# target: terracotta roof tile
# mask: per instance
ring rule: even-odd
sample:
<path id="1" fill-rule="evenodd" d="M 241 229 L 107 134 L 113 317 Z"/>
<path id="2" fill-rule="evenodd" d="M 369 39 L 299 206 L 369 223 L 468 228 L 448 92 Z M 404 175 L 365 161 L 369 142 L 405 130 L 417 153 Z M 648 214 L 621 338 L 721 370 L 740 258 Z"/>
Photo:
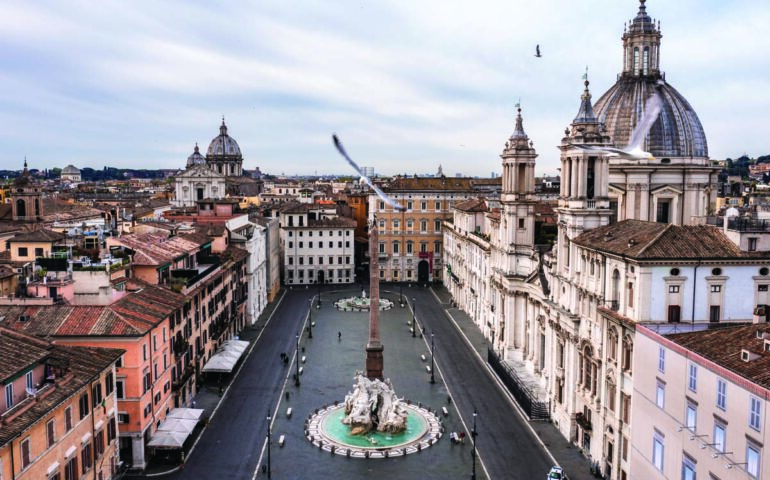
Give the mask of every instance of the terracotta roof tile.
<path id="1" fill-rule="evenodd" d="M 765 352 L 763 346 L 764 340 L 757 338 L 757 331 L 770 334 L 770 325 L 765 323 L 684 333 L 664 335 L 665 337 L 715 363 L 765 388 L 770 389 L 770 352 Z M 759 355 L 756 359 L 747 362 L 741 359 L 741 353 L 743 348 Z"/>
<path id="2" fill-rule="evenodd" d="M 593 229 L 577 236 L 573 241 L 579 245 L 605 252 L 637 259 L 665 259 L 669 260 L 686 259 L 770 258 L 770 252 L 743 252 L 717 227 L 706 225 L 678 225 L 636 220 L 625 220 L 620 222 Z"/>

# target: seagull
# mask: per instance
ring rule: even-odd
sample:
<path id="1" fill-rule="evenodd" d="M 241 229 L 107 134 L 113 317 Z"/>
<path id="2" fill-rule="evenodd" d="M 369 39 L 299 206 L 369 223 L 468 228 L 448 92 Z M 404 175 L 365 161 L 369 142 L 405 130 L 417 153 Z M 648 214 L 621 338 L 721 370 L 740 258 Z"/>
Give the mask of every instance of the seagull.
<path id="1" fill-rule="evenodd" d="M 334 144 L 339 152 L 360 176 L 361 179 L 371 187 L 382 200 L 398 211 L 404 211 L 407 209 L 398 203 L 387 195 L 368 178 L 354 161 L 348 156 L 336 134 L 334 134 L 333 137 Z"/>
<path id="2" fill-rule="evenodd" d="M 628 145 L 624 148 L 619 148 L 604 146 L 600 147 L 594 146 L 575 144 L 570 145 L 589 152 L 599 153 L 631 160 L 654 160 L 652 154 L 643 150 L 643 143 L 651 127 L 657 119 L 662 109 L 663 102 L 657 86 L 656 86 L 653 94 L 646 102 L 644 111 L 639 121 L 632 132 Z M 659 85 L 663 84 L 661 79 Z"/>
<path id="3" fill-rule="evenodd" d="M 535 57 L 540 58 L 542 57 L 540 50 L 540 48 L 539 44 L 537 45 L 536 46 L 536 52 Z"/>

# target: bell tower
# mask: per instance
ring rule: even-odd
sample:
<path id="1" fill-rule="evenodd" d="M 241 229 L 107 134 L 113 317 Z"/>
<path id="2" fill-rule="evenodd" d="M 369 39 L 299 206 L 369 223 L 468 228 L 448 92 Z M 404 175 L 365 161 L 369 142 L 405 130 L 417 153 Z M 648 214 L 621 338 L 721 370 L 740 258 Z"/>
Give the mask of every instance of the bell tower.
<path id="1" fill-rule="evenodd" d="M 507 141 L 501 155 L 503 170 L 501 200 L 501 242 L 505 252 L 506 271 L 519 275 L 529 275 L 535 266 L 533 259 L 535 232 L 535 206 L 537 202 L 535 195 L 535 161 L 537 154 L 532 143 L 524 130 L 521 108 L 518 108 L 514 132 Z"/>
<path id="2" fill-rule="evenodd" d="M 42 197 L 42 187 L 31 176 L 27 166 L 27 161 L 25 157 L 23 172 L 13 182 L 11 197 L 12 201 L 12 207 L 13 221 L 18 222 L 34 223 L 41 222 L 44 216 Z"/>
<path id="3" fill-rule="evenodd" d="M 559 201 L 559 235 L 558 242 L 562 259 L 569 265 L 570 240 L 584 231 L 609 224 L 615 213 L 610 208 L 608 193 L 609 169 L 609 158 L 602 152 L 577 147 L 576 145 L 600 148 L 613 146 L 605 131 L 604 126 L 598 119 L 593 110 L 588 80 L 586 79 L 578 113 L 569 128 L 565 129 L 565 136 L 559 145 L 561 164 L 561 187 Z"/>

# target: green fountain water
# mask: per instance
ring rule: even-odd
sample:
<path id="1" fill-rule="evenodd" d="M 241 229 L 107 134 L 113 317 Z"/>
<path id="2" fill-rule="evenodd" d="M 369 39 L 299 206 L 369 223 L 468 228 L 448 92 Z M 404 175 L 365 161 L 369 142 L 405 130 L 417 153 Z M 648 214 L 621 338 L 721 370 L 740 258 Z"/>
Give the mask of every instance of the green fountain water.
<path id="1" fill-rule="evenodd" d="M 423 415 L 410 409 L 408 411 L 407 427 L 405 431 L 397 434 L 374 431 L 370 432 L 365 435 L 351 435 L 349 426 L 342 423 L 342 420 L 345 416 L 344 405 L 331 408 L 321 422 L 320 428 L 327 437 L 339 443 L 352 447 L 367 449 L 390 448 L 408 444 L 422 437 L 428 431 L 428 424 Z"/>

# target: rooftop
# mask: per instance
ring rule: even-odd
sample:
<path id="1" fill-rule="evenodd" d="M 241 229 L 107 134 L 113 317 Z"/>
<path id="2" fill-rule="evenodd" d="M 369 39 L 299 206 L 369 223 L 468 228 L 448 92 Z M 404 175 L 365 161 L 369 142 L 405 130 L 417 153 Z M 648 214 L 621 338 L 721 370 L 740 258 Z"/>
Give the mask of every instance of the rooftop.
<path id="1" fill-rule="evenodd" d="M 16 438 L 59 406 L 80 390 L 87 387 L 93 379 L 118 359 L 124 352 L 123 350 L 89 347 L 59 346 L 0 327 L 0 352 L 15 352 L 23 357 L 28 366 L 49 360 L 55 360 L 57 365 L 67 365 L 67 375 L 40 389 L 34 399 L 24 401 L 15 407 L 23 410 L 0 428 L 0 448 Z M 11 365 L 6 363 L 7 358 L 3 354 L 0 358 L 0 372 L 7 372 Z M 14 365 L 19 365 L 18 361 L 13 359 L 9 361 Z M 23 402 L 30 402 L 26 406 Z"/>
<path id="2" fill-rule="evenodd" d="M 612 254 L 619 255 L 641 260 L 655 260 L 659 259 L 674 260 L 757 258 L 770 259 L 770 252 L 750 252 L 742 251 L 717 227 L 706 225 L 678 225 L 635 220 L 625 220 L 620 222 L 593 229 L 579 235 L 573 240 L 576 244 Z"/>
<path id="3" fill-rule="evenodd" d="M 743 326 L 665 335 L 668 339 L 697 354 L 765 388 L 770 389 L 770 352 L 764 351 L 764 339 L 758 338 L 757 331 L 770 336 L 770 324 L 752 324 Z M 742 359 L 742 350 L 747 350 L 755 354 L 755 358 L 747 362 Z"/>

